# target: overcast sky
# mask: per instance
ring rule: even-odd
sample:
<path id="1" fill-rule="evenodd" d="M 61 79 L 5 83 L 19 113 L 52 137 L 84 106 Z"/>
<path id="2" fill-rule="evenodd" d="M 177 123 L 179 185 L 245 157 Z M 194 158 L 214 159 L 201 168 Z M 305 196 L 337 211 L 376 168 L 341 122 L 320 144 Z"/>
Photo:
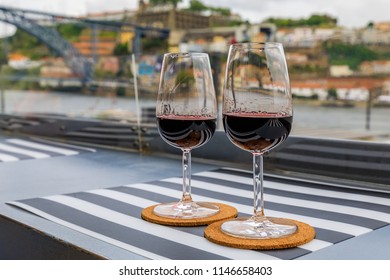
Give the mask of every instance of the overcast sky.
<path id="1" fill-rule="evenodd" d="M 281 17 L 298 18 L 307 17 L 314 13 L 326 13 L 337 18 L 340 25 L 348 27 L 361 27 L 366 26 L 369 21 L 390 21 L 390 0 L 200 0 L 207 5 L 223 7 L 228 7 L 234 12 L 240 14 L 242 18 L 247 19 L 254 23 L 258 23 L 269 17 Z M 0 0 L 0 5 L 5 6 L 37 10 L 70 15 L 81 15 L 89 12 L 112 11 L 116 11 L 126 9 L 136 9 L 138 5 L 138 0 Z M 190 0 L 184 0 L 181 5 L 185 5 Z"/>

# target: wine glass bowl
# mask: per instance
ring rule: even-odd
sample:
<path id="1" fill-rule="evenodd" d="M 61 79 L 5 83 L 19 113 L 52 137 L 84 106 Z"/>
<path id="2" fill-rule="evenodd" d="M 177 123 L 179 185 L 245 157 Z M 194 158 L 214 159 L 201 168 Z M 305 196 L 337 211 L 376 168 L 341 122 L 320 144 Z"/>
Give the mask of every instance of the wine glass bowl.
<path id="1" fill-rule="evenodd" d="M 183 170 L 183 189 L 182 197 L 179 202 L 160 204 L 154 208 L 154 214 L 164 217 L 186 219 L 207 217 L 219 213 L 219 207 L 213 204 L 204 202 L 193 202 L 191 194 L 191 150 L 201 146 L 208 142 L 214 134 L 216 128 L 217 112 L 217 107 L 216 98 L 209 59 L 208 55 L 204 53 L 169 53 L 164 55 L 162 66 L 156 109 L 157 127 L 160 135 L 165 142 L 174 147 L 182 150 L 183 154 L 182 162 Z"/>
<path id="2" fill-rule="evenodd" d="M 264 215 L 263 178 L 263 154 L 273 149 L 286 140 L 291 130 L 293 117 L 292 102 L 288 72 L 283 48 L 280 43 L 246 43 L 230 45 L 224 84 L 222 116 L 225 132 L 229 140 L 238 147 L 253 154 L 254 214 L 248 218 L 240 218 L 223 223 L 220 229 L 227 234 L 239 237 L 261 239 L 282 237 L 294 233 L 297 229 L 296 225 L 281 219 L 269 218 Z"/>

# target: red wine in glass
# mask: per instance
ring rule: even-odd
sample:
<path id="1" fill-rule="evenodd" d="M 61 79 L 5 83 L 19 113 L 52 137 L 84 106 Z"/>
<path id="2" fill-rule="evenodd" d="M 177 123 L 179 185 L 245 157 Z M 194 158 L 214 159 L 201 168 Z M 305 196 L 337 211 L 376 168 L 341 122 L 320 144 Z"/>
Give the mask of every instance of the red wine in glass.
<path id="1" fill-rule="evenodd" d="M 182 116 L 170 115 L 168 116 L 163 116 L 157 117 L 157 125 L 160 135 L 164 141 L 173 146 L 182 149 L 190 149 L 199 147 L 206 143 L 210 140 L 214 133 L 216 129 L 216 118 L 203 116 Z"/>
<path id="2" fill-rule="evenodd" d="M 213 203 L 193 201 L 191 193 L 191 150 L 199 147 L 205 144 L 210 140 L 214 133 L 216 128 L 217 110 L 217 105 L 215 92 L 209 58 L 206 53 L 168 53 L 164 55 L 157 98 L 156 111 L 157 125 L 160 135 L 165 142 L 174 147 L 182 150 L 182 171 L 183 177 L 182 196 L 180 201 L 176 202 L 159 204 L 154 208 L 153 212 L 158 216 L 177 219 L 189 219 L 202 218 L 214 215 L 219 212 L 219 207 Z"/>
<path id="3" fill-rule="evenodd" d="M 262 239 L 277 238 L 290 235 L 296 232 L 297 226 L 291 221 L 266 216 L 264 212 L 263 183 L 263 154 L 273 149 L 285 141 L 290 134 L 293 116 L 292 103 L 292 97 L 286 61 L 283 48 L 280 43 L 265 42 L 263 43 L 243 43 L 231 45 L 229 51 L 224 84 L 222 113 L 225 132 L 228 138 L 233 144 L 246 151 L 252 153 L 253 157 L 254 210 L 252 216 L 239 218 L 224 222 L 221 226 L 221 230 L 227 234 L 242 238 Z"/>
<path id="4" fill-rule="evenodd" d="M 292 116 L 278 114 L 264 113 L 231 113 L 229 114 L 223 114 L 223 124 L 227 137 L 237 146 L 247 151 L 254 152 L 262 152 L 271 150 L 286 140 L 291 130 L 292 122 Z"/>

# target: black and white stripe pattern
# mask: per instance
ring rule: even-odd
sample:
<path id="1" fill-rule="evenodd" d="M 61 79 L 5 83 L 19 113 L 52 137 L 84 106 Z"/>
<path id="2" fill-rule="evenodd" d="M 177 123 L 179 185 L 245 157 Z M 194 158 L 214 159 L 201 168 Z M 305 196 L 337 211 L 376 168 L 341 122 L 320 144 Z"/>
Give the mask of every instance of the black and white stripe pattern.
<path id="1" fill-rule="evenodd" d="M 11 162 L 28 159 L 41 159 L 53 157 L 58 156 L 66 156 L 75 155 L 79 154 L 83 152 L 95 152 L 95 150 L 93 149 L 77 146 L 59 143 L 54 142 L 40 139 L 21 139 L 11 138 L 0 141 L 0 162 Z"/>
<path id="2" fill-rule="evenodd" d="M 316 238 L 309 243 L 292 249 L 268 251 L 243 250 L 220 246 L 207 241 L 203 236 L 204 227 L 185 228 L 161 226 L 144 221 L 139 217 L 142 209 L 153 204 L 178 200 L 181 194 L 181 178 L 169 178 L 148 183 L 140 183 L 117 187 L 76 193 L 23 200 L 8 203 L 30 211 L 42 217 L 92 236 L 151 259 L 293 259 L 374 230 L 390 224 L 390 194 L 368 191 L 343 188 L 315 183 L 276 178 L 266 178 L 266 214 L 270 216 L 292 218 L 312 225 L 316 230 Z M 210 201 L 226 203 L 237 208 L 240 216 L 249 215 L 253 212 L 252 206 L 252 180 L 250 172 L 231 169 L 221 169 L 212 171 L 202 172 L 193 175 L 192 180 L 194 199 L 198 201 Z"/>

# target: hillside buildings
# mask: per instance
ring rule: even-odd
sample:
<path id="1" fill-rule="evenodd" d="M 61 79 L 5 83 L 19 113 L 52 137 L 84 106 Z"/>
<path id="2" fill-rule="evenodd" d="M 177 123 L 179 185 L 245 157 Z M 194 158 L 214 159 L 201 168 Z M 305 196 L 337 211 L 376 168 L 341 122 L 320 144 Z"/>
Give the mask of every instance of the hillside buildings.
<path id="1" fill-rule="evenodd" d="M 145 27 L 169 29 L 169 37 L 164 42 L 164 47 L 159 46 L 151 51 L 138 53 L 145 64 L 145 69 L 152 69 L 153 64 L 157 62 L 163 52 L 189 51 L 206 52 L 221 57 L 227 53 L 230 44 L 238 42 L 258 41 L 274 41 L 281 42 L 284 46 L 292 80 L 293 93 L 298 96 L 326 99 L 329 88 L 335 87 L 339 98 L 362 100 L 366 99 L 373 88 L 383 87 L 383 95 L 390 95 L 390 91 L 387 80 L 390 75 L 390 58 L 386 59 L 389 55 L 374 60 L 362 62 L 351 69 L 349 65 L 342 65 L 330 64 L 330 60 L 323 47 L 324 43 L 330 41 L 353 45 L 362 45 L 385 53 L 390 44 L 390 22 L 373 23 L 364 28 L 356 29 L 349 29 L 337 26 L 333 28 L 325 27 L 311 27 L 277 28 L 274 24 L 266 23 L 251 24 L 243 21 L 237 14 L 223 15 L 211 12 L 196 13 L 183 10 L 174 9 L 170 6 L 149 6 L 146 1 L 140 0 L 138 10 L 91 14 L 84 16 L 91 19 L 113 21 L 124 21 L 135 25 L 108 35 L 92 31 L 84 32 L 70 43 L 82 54 L 92 59 L 96 68 L 95 77 L 116 77 L 123 63 L 115 52 L 116 47 L 123 45 L 127 52 L 121 56 L 125 61 L 128 54 L 134 52 L 134 43 L 136 38 L 140 42 L 151 41 L 155 38 L 160 39 L 157 33 L 152 31 L 136 35 L 136 27 Z M 57 61 L 42 61 L 41 75 L 45 77 L 50 75 L 70 77 L 71 74 L 65 63 Z M 9 58 L 9 65 L 15 69 L 28 68 L 35 64 L 29 58 L 15 54 Z M 384 85 L 368 82 L 363 84 L 359 83 L 369 76 L 373 76 Z M 147 61 L 145 54 L 151 55 Z M 337 85 L 336 80 L 344 81 Z"/>

